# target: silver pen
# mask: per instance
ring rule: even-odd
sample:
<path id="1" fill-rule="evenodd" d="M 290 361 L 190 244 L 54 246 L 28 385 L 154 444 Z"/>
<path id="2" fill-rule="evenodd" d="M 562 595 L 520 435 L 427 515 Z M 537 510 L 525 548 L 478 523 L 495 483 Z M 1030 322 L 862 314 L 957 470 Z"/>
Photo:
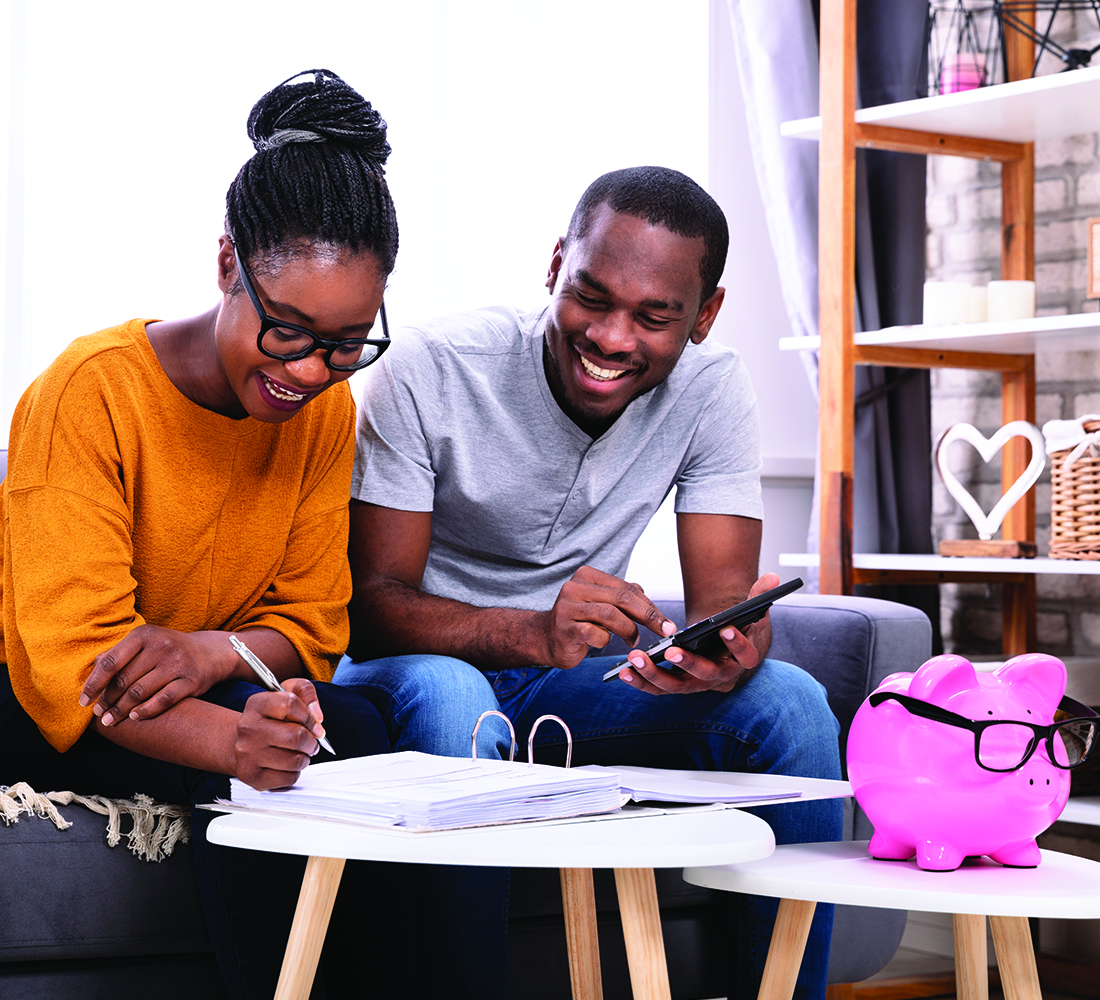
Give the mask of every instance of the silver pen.
<path id="1" fill-rule="evenodd" d="M 282 691 L 286 690 L 267 666 L 236 636 L 231 634 L 228 639 L 236 651 L 255 673 L 265 686 L 272 691 Z M 324 736 L 316 736 L 317 740 L 322 747 L 331 754 L 336 755 L 333 747 Z"/>

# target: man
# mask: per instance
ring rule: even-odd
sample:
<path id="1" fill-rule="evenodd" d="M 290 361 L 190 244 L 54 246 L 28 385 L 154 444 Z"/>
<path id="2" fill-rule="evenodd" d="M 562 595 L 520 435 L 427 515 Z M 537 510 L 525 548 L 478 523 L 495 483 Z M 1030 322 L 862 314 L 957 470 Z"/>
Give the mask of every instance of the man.
<path id="1" fill-rule="evenodd" d="M 471 728 L 482 711 L 500 706 L 522 736 L 541 713 L 559 714 L 572 731 L 574 763 L 633 764 L 839 777 L 837 728 L 819 684 L 795 666 L 767 659 L 770 621 L 721 632 L 725 652 L 713 659 L 673 647 L 664 669 L 635 649 L 615 682 L 601 682 L 613 658 L 587 655 L 616 636 L 637 643 L 639 623 L 665 636 L 688 622 L 669 623 L 639 587 L 621 579 L 636 539 L 670 490 L 676 488 L 677 530 L 688 621 L 696 621 L 779 584 L 774 573 L 756 579 L 761 532 L 758 417 L 751 383 L 737 352 L 705 342 L 726 294 L 718 285 L 729 243 L 726 222 L 717 204 L 688 177 L 666 168 L 644 167 L 607 173 L 588 188 L 552 255 L 548 276 L 550 307 L 530 314 L 499 308 L 440 320 L 400 335 L 366 386 L 352 489 L 353 659 L 387 657 L 341 666 L 336 682 L 358 686 L 379 706 L 396 747 L 456 755 L 469 753 Z M 779 842 L 838 839 L 840 804 L 826 801 L 765 810 Z M 758 933 L 745 933 L 738 989 L 754 990 L 770 931 L 765 913 Z M 831 912 L 822 912 L 804 968 L 810 992 L 823 992 Z M 545 725 L 535 741 L 540 761 L 563 760 L 564 735 Z M 745 899 L 744 906 L 768 908 L 766 901 Z"/>

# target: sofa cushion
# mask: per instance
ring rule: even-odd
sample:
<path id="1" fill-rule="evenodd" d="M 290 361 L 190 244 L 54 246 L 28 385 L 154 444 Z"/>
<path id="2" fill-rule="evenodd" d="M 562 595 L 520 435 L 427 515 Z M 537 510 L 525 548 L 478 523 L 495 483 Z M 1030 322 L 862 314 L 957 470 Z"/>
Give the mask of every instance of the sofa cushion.
<path id="1" fill-rule="evenodd" d="M 73 826 L 61 832 L 47 819 L 25 816 L 10 826 L 0 825 L 0 855 L 3 875 L 0 879 L 0 962 L 73 959 L 210 952 L 210 943 L 199 901 L 190 844 L 178 844 L 171 856 L 157 863 L 140 860 L 122 843 L 112 849 L 106 842 L 106 818 L 74 805 L 62 811 Z"/>

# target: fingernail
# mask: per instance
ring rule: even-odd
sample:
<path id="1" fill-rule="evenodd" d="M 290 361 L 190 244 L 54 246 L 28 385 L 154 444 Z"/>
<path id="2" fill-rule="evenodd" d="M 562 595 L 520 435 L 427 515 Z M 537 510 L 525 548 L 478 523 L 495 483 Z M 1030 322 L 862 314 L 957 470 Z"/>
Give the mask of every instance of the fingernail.
<path id="1" fill-rule="evenodd" d="M 82 692 L 78 699 L 79 704 L 83 707 L 87 707 L 91 702 L 90 698 Z"/>
<path id="2" fill-rule="evenodd" d="M 94 714 L 98 716 L 102 716 L 104 712 L 104 708 L 98 702 L 93 708 Z"/>
<path id="3" fill-rule="evenodd" d="M 628 672 L 624 673 L 620 673 L 619 677 L 627 683 L 634 684 L 634 675 Z"/>
<path id="4" fill-rule="evenodd" d="M 728 641 L 732 641 L 735 636 L 735 630 L 732 628 L 727 628 L 720 633 L 722 638 Z"/>
<path id="5" fill-rule="evenodd" d="M 104 726 L 109 726 L 114 722 L 113 717 L 111 713 L 106 714 L 101 716 L 101 721 Z M 102 709 L 99 710 L 102 712 Z"/>
<path id="6" fill-rule="evenodd" d="M 662 626 L 662 631 L 665 636 L 669 636 L 673 634 L 677 631 L 675 624 L 667 619 Z"/>
<path id="7" fill-rule="evenodd" d="M 641 656 L 632 659 L 628 658 L 630 665 L 636 669 L 640 668 L 644 662 Z"/>
<path id="8" fill-rule="evenodd" d="M 319 722 L 323 720 L 323 713 L 318 702 L 314 702 L 309 706 L 309 710 L 312 716 Z"/>
<path id="9" fill-rule="evenodd" d="M 129 712 L 129 718 L 135 721 L 139 721 L 139 716 L 136 710 Z"/>
<path id="10" fill-rule="evenodd" d="M 667 659 L 674 663 L 679 663 L 682 659 L 682 654 L 678 652 L 674 652 L 672 653 L 666 653 L 666 659 Z"/>

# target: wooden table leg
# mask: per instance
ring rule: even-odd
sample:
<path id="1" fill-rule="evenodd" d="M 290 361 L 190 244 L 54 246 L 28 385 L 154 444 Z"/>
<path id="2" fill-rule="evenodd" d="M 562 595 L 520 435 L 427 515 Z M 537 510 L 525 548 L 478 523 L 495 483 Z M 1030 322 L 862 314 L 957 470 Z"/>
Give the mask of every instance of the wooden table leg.
<path id="1" fill-rule="evenodd" d="M 816 907 L 816 901 L 781 899 L 779 905 L 776 920 L 763 974 L 758 1000 L 791 1000 L 794 991 L 812 920 Z"/>
<path id="2" fill-rule="evenodd" d="M 592 869 L 562 868 L 560 874 L 572 993 L 574 1000 L 602 1000 L 602 986 L 595 901 Z"/>
<path id="3" fill-rule="evenodd" d="M 310 856 L 308 861 L 274 1000 L 308 1000 L 346 859 Z"/>
<path id="4" fill-rule="evenodd" d="M 1006 1000 L 1042 1000 L 1029 924 L 1026 917 L 989 916 L 1001 979 L 1001 984 Z"/>
<path id="5" fill-rule="evenodd" d="M 988 1000 L 988 962 L 985 915 L 953 914 L 953 923 L 956 987 L 958 1000 Z"/>
<path id="6" fill-rule="evenodd" d="M 671 1000 L 671 996 L 657 896 L 653 869 L 617 868 L 614 871 L 634 1000 Z"/>

